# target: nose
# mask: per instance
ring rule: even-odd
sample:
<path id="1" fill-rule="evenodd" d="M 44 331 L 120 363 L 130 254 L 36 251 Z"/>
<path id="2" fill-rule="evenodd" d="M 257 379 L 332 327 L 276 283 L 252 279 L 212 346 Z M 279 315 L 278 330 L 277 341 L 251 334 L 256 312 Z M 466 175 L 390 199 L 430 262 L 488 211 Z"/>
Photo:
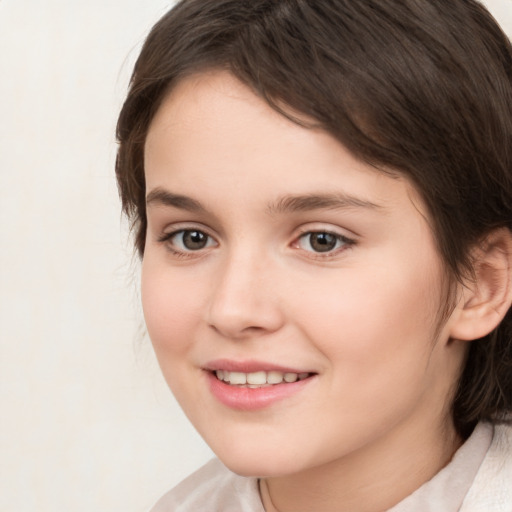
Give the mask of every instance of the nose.
<path id="1" fill-rule="evenodd" d="M 232 339 L 240 339 L 263 335 L 277 331 L 282 327 L 284 320 L 283 312 L 276 293 L 278 281 L 272 271 L 272 265 L 262 260 L 258 255 L 241 255 L 228 258 L 223 262 L 215 281 L 216 285 L 212 292 L 207 313 L 207 321 L 209 326 L 225 337 Z"/>

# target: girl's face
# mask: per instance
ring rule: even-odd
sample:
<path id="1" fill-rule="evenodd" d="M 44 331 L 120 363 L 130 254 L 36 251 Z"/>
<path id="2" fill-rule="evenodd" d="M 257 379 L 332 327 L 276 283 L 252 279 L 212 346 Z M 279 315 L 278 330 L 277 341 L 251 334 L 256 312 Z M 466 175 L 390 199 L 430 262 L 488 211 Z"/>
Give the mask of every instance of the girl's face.
<path id="1" fill-rule="evenodd" d="M 452 430 L 447 404 L 463 358 L 461 343 L 448 342 L 452 318 L 435 334 L 446 291 L 443 270 L 422 202 L 407 180 L 389 176 L 356 159 L 331 136 L 322 131 L 300 127 L 278 114 L 246 87 L 223 71 L 185 78 L 164 101 L 150 127 L 145 150 L 148 228 L 142 271 L 142 299 L 148 330 L 166 380 L 191 422 L 228 467 L 241 474 L 275 476 L 346 463 L 360 465 L 375 459 L 395 461 L 402 451 L 411 460 L 419 451 L 428 459 Z"/>

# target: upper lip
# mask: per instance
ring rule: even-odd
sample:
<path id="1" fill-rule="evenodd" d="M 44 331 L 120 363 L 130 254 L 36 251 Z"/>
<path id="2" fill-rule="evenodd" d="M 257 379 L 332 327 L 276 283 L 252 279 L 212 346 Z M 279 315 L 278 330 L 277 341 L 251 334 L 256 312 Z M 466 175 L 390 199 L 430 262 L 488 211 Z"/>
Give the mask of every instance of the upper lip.
<path id="1" fill-rule="evenodd" d="M 249 360 L 241 361 L 225 359 L 218 359 L 207 362 L 202 369 L 209 371 L 221 370 L 233 372 L 250 373 L 261 371 L 276 371 L 284 373 L 316 373 L 307 370 L 289 367 L 268 362 L 253 360 Z"/>

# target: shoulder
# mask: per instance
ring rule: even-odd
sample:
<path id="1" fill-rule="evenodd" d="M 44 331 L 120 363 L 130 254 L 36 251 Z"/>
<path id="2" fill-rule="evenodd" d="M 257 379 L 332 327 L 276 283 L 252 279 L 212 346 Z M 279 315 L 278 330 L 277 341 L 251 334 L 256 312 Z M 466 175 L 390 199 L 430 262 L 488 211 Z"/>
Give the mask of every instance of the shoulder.
<path id="1" fill-rule="evenodd" d="M 512 425 L 494 425 L 493 440 L 462 506 L 461 512 L 512 512 Z"/>
<path id="2" fill-rule="evenodd" d="M 161 498 L 150 512 L 196 512 L 200 510 L 211 512 L 264 512 L 259 495 L 257 479 L 242 477 L 231 472 L 217 459 L 213 459 L 188 477 Z"/>

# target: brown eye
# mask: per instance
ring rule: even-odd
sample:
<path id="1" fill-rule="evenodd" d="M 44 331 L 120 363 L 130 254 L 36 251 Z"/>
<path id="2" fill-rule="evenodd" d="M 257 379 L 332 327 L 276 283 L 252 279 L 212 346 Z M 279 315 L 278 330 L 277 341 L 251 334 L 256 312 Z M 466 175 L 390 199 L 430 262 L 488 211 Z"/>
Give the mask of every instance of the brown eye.
<path id="1" fill-rule="evenodd" d="M 189 230 L 180 230 L 164 237 L 161 241 L 164 241 L 168 243 L 178 251 L 185 252 L 197 251 L 216 245 L 215 241 L 212 237 L 200 230 L 191 229 Z"/>
<path id="2" fill-rule="evenodd" d="M 204 233 L 200 231 L 184 231 L 182 235 L 182 242 L 184 247 L 189 250 L 199 250 L 204 248 L 207 244 L 209 236 Z"/>
<path id="3" fill-rule="evenodd" d="M 327 252 L 333 250 L 336 246 L 337 242 L 337 238 L 333 235 L 329 233 L 313 233 L 309 235 L 309 243 L 312 249 L 318 252 Z"/>
<path id="4" fill-rule="evenodd" d="M 343 236 L 327 232 L 309 232 L 302 235 L 299 239 L 298 244 L 301 249 L 311 252 L 320 253 L 327 253 L 340 248 L 346 245 L 350 245 L 352 242 Z"/>

